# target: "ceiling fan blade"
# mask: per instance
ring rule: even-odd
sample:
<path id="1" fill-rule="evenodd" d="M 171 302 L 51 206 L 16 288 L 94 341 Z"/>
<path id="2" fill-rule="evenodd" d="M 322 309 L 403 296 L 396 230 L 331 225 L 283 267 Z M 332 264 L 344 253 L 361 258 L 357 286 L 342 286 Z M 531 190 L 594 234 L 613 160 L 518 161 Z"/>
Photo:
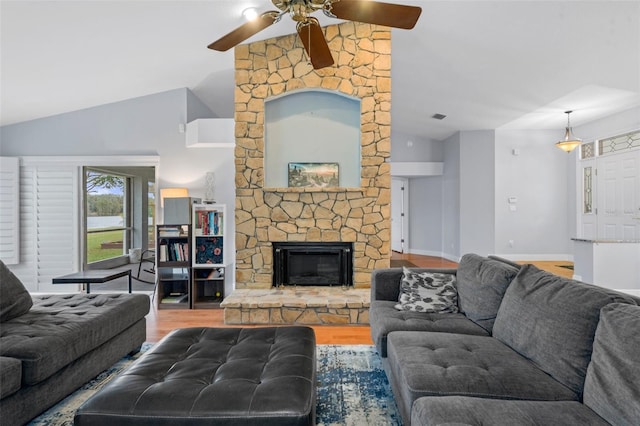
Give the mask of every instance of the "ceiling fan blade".
<path id="1" fill-rule="evenodd" d="M 403 29 L 412 29 L 415 25 L 422 11 L 420 7 L 378 2 L 367 0 L 337 0 L 329 6 L 328 12 L 336 17 L 336 18 Z"/>
<path id="2" fill-rule="evenodd" d="M 297 31 L 306 51 L 310 58 L 314 69 L 319 69 L 333 65 L 334 61 L 330 50 L 318 21 L 314 18 L 308 18 L 306 21 L 297 23 Z"/>
<path id="3" fill-rule="evenodd" d="M 237 28 L 219 39 L 208 45 L 208 48 L 219 51 L 226 51 L 235 46 L 276 22 L 280 16 L 279 12 L 274 11 L 270 11 L 264 13 L 254 20 L 246 23 Z"/>

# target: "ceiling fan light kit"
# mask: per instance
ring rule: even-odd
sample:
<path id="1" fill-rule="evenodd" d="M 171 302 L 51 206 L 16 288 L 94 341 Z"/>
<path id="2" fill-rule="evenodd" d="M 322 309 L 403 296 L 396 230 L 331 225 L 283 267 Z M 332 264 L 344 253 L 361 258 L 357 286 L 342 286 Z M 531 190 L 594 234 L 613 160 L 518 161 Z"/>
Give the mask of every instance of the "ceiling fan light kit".
<path id="1" fill-rule="evenodd" d="M 243 10 L 242 14 L 244 18 L 248 21 L 252 21 L 256 20 L 259 16 L 258 12 L 255 8 L 251 7 L 244 10 Z"/>
<path id="2" fill-rule="evenodd" d="M 289 14 L 292 20 L 296 22 L 296 30 L 315 70 L 333 65 L 334 61 L 318 19 L 309 15 L 321 9 L 325 15 L 332 18 L 404 29 L 413 29 L 421 13 L 420 7 L 378 2 L 367 0 L 272 0 L 273 5 L 280 11 L 268 11 L 261 14 L 254 21 L 249 21 L 210 44 L 208 48 L 219 51 L 226 51 L 280 20 L 284 14 Z"/>
<path id="3" fill-rule="evenodd" d="M 567 114 L 567 125 L 565 129 L 565 134 L 564 138 L 556 143 L 556 146 L 560 149 L 568 153 L 569 153 L 582 144 L 582 140 L 574 136 L 570 124 L 570 114 L 574 111 L 565 111 L 565 114 Z"/>

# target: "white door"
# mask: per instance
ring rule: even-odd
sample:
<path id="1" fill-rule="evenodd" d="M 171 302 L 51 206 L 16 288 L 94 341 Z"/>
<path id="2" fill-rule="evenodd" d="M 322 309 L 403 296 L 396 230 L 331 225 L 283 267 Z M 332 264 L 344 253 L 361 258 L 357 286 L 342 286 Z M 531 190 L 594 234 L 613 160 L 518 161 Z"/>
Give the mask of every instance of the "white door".
<path id="1" fill-rule="evenodd" d="M 598 239 L 626 240 L 640 240 L 640 150 L 636 150 L 604 156 L 598 159 L 598 211 Z"/>
<path id="2" fill-rule="evenodd" d="M 392 197 L 391 204 L 391 247 L 393 251 L 403 253 L 406 240 L 406 233 L 408 232 L 407 217 L 405 210 L 407 199 L 406 197 L 408 184 L 408 179 L 404 178 L 392 177 L 392 184 L 391 193 Z"/>

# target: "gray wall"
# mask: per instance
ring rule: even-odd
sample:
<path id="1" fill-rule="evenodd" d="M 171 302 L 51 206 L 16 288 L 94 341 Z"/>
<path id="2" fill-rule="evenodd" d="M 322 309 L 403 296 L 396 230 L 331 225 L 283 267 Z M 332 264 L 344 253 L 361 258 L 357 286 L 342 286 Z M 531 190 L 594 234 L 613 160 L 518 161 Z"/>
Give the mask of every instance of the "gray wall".
<path id="1" fill-rule="evenodd" d="M 360 101 L 339 94 L 316 90 L 306 90 L 284 95 L 265 102 L 265 147 L 264 170 L 265 187 L 288 187 L 288 164 L 292 162 L 303 162 L 316 163 L 320 162 L 339 163 L 339 187 L 361 187 L 360 163 L 361 159 L 360 126 L 361 118 Z"/>
<path id="2" fill-rule="evenodd" d="M 440 256 L 442 252 L 442 204 L 443 180 L 441 176 L 419 177 L 409 179 L 409 205 L 408 209 L 409 227 L 409 247 L 404 247 L 409 253 Z M 442 162 L 444 158 L 444 142 L 426 139 L 392 130 L 391 161 L 396 162 Z"/>
<path id="3" fill-rule="evenodd" d="M 0 127 L 0 156 L 60 156 L 157 155 L 160 159 L 157 188 L 180 186 L 188 188 L 192 197 L 203 197 L 205 190 L 205 174 L 210 171 L 216 172 L 216 201 L 227 205 L 231 215 L 235 204 L 235 170 L 233 148 L 186 148 L 185 135 L 179 128 L 189 120 L 214 115 L 185 88 L 161 93 L 12 125 Z M 229 262 L 235 262 L 235 244 L 233 231 L 225 240 L 225 248 L 230 255 Z M 161 208 L 157 217 L 162 217 Z"/>
<path id="4" fill-rule="evenodd" d="M 441 256 L 442 248 L 442 216 L 443 212 L 442 205 L 443 180 L 441 176 L 412 178 L 409 183 L 409 198 L 410 202 L 409 213 L 409 227 L 410 231 L 408 252 L 418 254 L 437 256 Z"/>
<path id="5" fill-rule="evenodd" d="M 413 162 L 417 161 L 436 162 L 443 162 L 444 154 L 443 142 L 429 139 L 425 139 L 414 135 L 410 135 L 392 130 L 391 161 L 396 162 Z"/>
<path id="6" fill-rule="evenodd" d="M 442 256 L 454 260 L 458 260 L 460 256 L 460 188 L 461 184 L 460 175 L 460 170 L 461 166 L 460 157 L 461 150 L 460 133 L 457 133 L 444 141 L 444 161 L 442 199 Z"/>
<path id="7" fill-rule="evenodd" d="M 553 130 L 496 130 L 495 175 L 495 253 L 508 257 L 525 260 L 536 260 L 542 257 L 561 259 L 570 256 L 572 248 L 570 238 L 572 234 L 569 228 L 569 207 L 571 203 L 568 180 L 577 151 L 568 154 L 555 147 L 555 142 L 561 138 L 563 129 Z M 509 197 L 516 197 L 515 211 L 510 210 Z M 513 247 L 508 243 L 513 240 Z"/>
<path id="8" fill-rule="evenodd" d="M 235 168 L 232 148 L 186 148 L 185 137 L 179 126 L 187 122 L 187 117 L 202 118 L 209 112 L 204 105 L 199 105 L 187 88 L 170 91 L 31 121 L 0 127 L 1 145 L 0 154 L 4 156 L 96 156 L 119 155 L 160 155 L 160 163 L 158 187 L 182 186 L 189 188 L 191 197 L 200 197 L 204 195 L 206 171 L 216 172 L 216 189 L 217 201 L 231 206 L 235 206 Z M 188 111 L 188 104 L 194 109 L 193 113 Z"/>
<path id="9" fill-rule="evenodd" d="M 495 132 L 491 130 L 460 132 L 460 166 L 459 170 L 460 188 L 459 200 L 460 218 L 460 250 L 459 254 L 474 253 L 485 255 L 492 253 L 494 244 L 494 226 L 495 214 L 494 207 L 495 173 L 494 146 Z"/>

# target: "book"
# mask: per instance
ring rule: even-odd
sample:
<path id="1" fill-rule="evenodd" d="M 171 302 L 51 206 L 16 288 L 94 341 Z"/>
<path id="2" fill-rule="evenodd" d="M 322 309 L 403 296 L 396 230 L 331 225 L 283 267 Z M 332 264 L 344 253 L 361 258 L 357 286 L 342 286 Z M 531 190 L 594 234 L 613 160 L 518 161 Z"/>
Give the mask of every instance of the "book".
<path id="1" fill-rule="evenodd" d="M 178 303 L 184 303 L 188 301 L 188 294 L 182 294 L 180 293 L 176 294 L 172 293 L 162 298 L 161 303 L 173 304 Z"/>

